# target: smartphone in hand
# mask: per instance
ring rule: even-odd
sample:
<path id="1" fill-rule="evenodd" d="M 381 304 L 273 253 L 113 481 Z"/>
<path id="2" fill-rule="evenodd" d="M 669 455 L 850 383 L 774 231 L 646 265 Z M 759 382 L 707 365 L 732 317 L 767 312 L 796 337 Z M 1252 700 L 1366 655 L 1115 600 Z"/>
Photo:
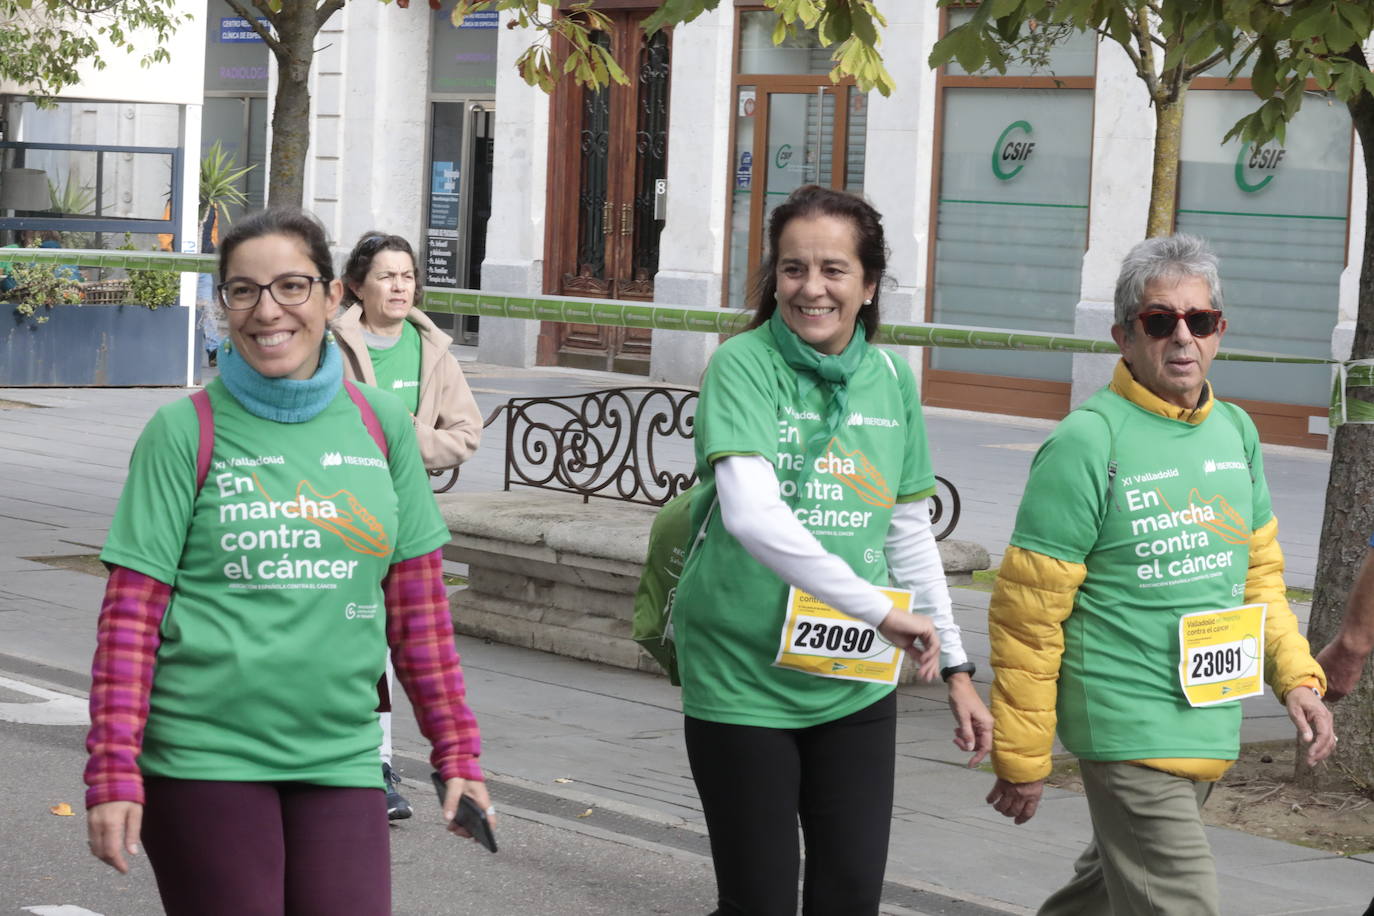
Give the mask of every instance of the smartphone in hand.
<path id="1" fill-rule="evenodd" d="M 497 853 L 497 844 L 491 827 L 484 812 L 470 796 L 465 794 L 460 797 L 458 809 L 454 820 L 467 831 L 484 847 L 493 853 Z M 447 789 L 446 782 L 438 772 L 432 772 L 431 778 L 441 805 L 444 803 Z"/>

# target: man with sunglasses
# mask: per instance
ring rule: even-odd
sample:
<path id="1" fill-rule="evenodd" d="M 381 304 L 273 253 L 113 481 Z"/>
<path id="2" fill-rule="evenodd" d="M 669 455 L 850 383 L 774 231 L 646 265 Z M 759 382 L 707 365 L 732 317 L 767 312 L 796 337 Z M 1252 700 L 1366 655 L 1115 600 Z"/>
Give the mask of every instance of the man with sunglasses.
<path id="1" fill-rule="evenodd" d="M 1104 913 L 1215 916 L 1220 912 L 1215 867 L 1200 817 L 1200 805 L 1239 752 L 1240 698 L 1262 691 L 1261 674 L 1287 708 L 1313 764 L 1335 746 L 1330 714 L 1320 700 L 1326 681 L 1284 597 L 1283 566 L 1255 425 L 1239 406 L 1216 400 L 1206 376 L 1226 328 L 1216 257 L 1200 239 L 1182 235 L 1144 240 L 1126 255 L 1116 286 L 1113 338 L 1122 354 L 1110 383 L 1058 424 L 1035 458 L 989 608 L 996 782 L 987 801 L 1019 825 L 1034 816 L 1049 772 L 1054 733 L 1079 759 L 1093 826 L 1092 841 L 1074 866 L 1075 877 L 1041 906 L 1040 914 Z"/>

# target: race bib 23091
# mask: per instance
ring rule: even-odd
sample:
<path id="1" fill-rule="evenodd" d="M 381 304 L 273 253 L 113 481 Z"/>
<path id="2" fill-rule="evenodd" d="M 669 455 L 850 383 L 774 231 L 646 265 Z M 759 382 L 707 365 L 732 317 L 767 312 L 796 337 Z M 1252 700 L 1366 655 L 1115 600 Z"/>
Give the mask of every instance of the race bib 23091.
<path id="1" fill-rule="evenodd" d="M 1197 612 L 1183 615 L 1179 620 L 1180 654 L 1179 676 L 1184 695 L 1191 706 L 1200 707 L 1263 694 L 1264 623 L 1267 604 L 1253 604 L 1222 610 Z"/>

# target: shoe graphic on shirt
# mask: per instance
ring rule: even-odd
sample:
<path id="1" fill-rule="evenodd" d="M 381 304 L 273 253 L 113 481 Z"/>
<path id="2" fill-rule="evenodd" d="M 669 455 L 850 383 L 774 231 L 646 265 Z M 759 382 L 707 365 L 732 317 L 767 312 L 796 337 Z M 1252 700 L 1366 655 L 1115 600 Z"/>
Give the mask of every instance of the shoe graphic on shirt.
<path id="1" fill-rule="evenodd" d="M 297 496 L 317 502 L 333 502 L 337 511 L 337 517 L 328 518 L 311 516 L 305 520 L 339 536 L 351 551 L 376 556 L 386 556 L 390 551 L 389 537 L 380 522 L 366 508 L 350 490 L 344 488 L 327 495 L 320 494 L 308 480 L 302 480 L 297 487 Z"/>
<path id="2" fill-rule="evenodd" d="M 1218 494 L 1209 499 L 1203 497 L 1195 487 L 1189 494 L 1189 502 L 1191 507 L 1211 506 L 1215 519 L 1199 521 L 1199 524 L 1216 534 L 1223 542 L 1231 544 L 1248 544 L 1250 537 L 1249 527 L 1239 512 L 1232 507 L 1222 495 Z"/>
<path id="3" fill-rule="evenodd" d="M 389 537 L 383 526 L 350 490 L 341 488 L 328 495 L 321 495 L 308 480 L 301 480 L 296 488 L 295 501 L 298 505 L 327 504 L 332 511 L 301 511 L 299 518 L 337 535 L 349 549 L 355 552 L 384 558 L 390 551 Z M 256 489 L 270 502 L 276 501 L 266 489 L 258 475 L 253 474 Z"/>
<path id="4" fill-rule="evenodd" d="M 883 476 L 860 450 L 846 451 L 839 443 L 837 438 L 832 438 L 828 444 L 825 457 L 820 460 L 837 480 L 854 491 L 863 502 L 880 507 L 889 508 L 895 505 L 895 499 Z"/>

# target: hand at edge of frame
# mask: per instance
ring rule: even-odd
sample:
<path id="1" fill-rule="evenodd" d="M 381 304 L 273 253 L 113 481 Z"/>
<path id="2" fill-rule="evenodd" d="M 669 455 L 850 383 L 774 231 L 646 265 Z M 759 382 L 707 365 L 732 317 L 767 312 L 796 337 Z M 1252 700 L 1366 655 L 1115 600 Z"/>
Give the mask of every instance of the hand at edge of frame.
<path id="1" fill-rule="evenodd" d="M 973 768 L 983 761 L 991 750 L 993 734 L 993 717 L 974 686 L 969 673 L 959 672 L 951 675 L 948 681 L 948 703 L 956 722 L 954 744 L 962 750 L 974 753 L 966 766 Z"/>
<path id="2" fill-rule="evenodd" d="M 878 627 L 879 633 L 890 643 L 907 653 L 918 666 L 918 676 L 925 681 L 935 681 L 939 671 L 939 638 L 932 620 L 925 614 L 901 611 L 893 607 Z"/>
<path id="3" fill-rule="evenodd" d="M 1026 783 L 1013 783 L 999 777 L 985 800 L 1004 816 L 1014 819 L 1015 824 L 1020 825 L 1030 820 L 1035 814 L 1042 796 L 1045 783 L 1043 779 Z"/>
<path id="4" fill-rule="evenodd" d="M 87 811 L 88 844 L 92 854 L 122 874 L 128 874 L 130 868 L 124 854 L 137 855 L 143 814 L 143 805 L 128 801 L 110 801 L 92 807 Z"/>
<path id="5" fill-rule="evenodd" d="M 456 818 L 460 797 L 465 794 L 472 798 L 484 812 L 490 811 L 492 804 L 484 780 L 467 780 L 456 777 L 445 781 L 446 791 L 442 809 L 449 831 L 460 837 L 472 838 L 471 834 L 457 823 Z M 494 827 L 496 822 L 496 816 L 493 812 L 487 814 L 487 823 Z"/>
<path id="6" fill-rule="evenodd" d="M 1344 642 L 1339 633 L 1336 638 L 1326 645 L 1316 656 L 1316 660 L 1326 674 L 1327 680 L 1327 691 L 1324 698 L 1328 703 L 1334 703 L 1348 695 L 1355 689 L 1363 672 L 1368 652 L 1362 652 Z"/>
<path id="7" fill-rule="evenodd" d="M 1307 745 L 1305 759 L 1308 766 L 1312 766 L 1324 759 L 1334 750 L 1337 740 L 1334 730 L 1332 713 L 1325 705 L 1316 691 L 1309 687 L 1302 686 L 1290 689 L 1285 701 L 1289 716 L 1297 728 L 1299 739 Z"/>

